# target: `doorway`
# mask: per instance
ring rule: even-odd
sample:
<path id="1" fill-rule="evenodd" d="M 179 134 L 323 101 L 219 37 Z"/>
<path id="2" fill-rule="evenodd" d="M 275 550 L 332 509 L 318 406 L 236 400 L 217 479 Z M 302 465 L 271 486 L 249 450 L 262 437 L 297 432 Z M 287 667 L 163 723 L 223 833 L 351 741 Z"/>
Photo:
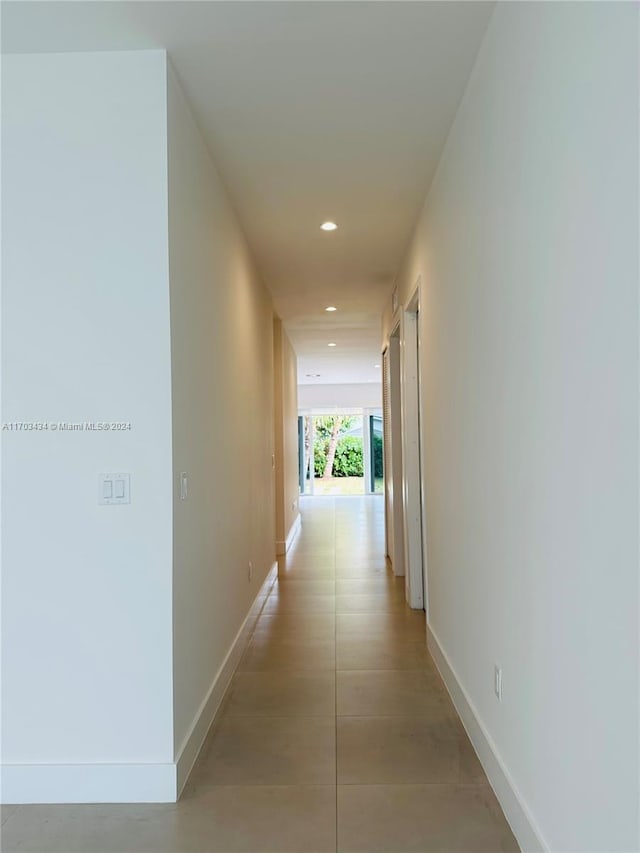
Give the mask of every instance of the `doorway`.
<path id="1" fill-rule="evenodd" d="M 301 495 L 334 496 L 376 494 L 382 495 L 384 491 L 383 433 L 383 418 L 381 409 L 349 409 L 341 411 L 300 413 L 298 420 L 299 460 L 299 482 Z"/>
<path id="2" fill-rule="evenodd" d="M 402 437 L 401 388 L 400 333 L 399 321 L 391 333 L 388 344 L 383 353 L 383 397 L 384 431 L 386 551 L 395 576 L 405 576 L 404 539 Z"/>
<path id="3" fill-rule="evenodd" d="M 402 458 L 403 526 L 406 599 L 412 609 L 425 609 L 426 595 L 426 583 L 425 550 L 423 546 L 423 507 L 420 422 L 421 404 L 420 371 L 420 278 L 418 278 L 414 291 L 400 317 L 400 375 Z"/>

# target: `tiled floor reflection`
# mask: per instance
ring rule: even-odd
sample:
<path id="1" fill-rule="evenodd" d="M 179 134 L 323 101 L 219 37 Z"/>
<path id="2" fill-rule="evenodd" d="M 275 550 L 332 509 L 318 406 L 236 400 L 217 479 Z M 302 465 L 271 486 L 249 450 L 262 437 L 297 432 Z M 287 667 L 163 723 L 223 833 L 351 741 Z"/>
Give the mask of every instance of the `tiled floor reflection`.
<path id="1" fill-rule="evenodd" d="M 279 571 L 279 579 L 270 594 L 180 802 L 174 805 L 30 806 L 6 809 L 1 850 L 71 853 L 287 853 L 446 851 L 461 853 L 514 851 L 518 848 L 427 651 L 424 613 L 411 611 L 405 603 L 403 579 L 394 578 L 384 560 L 383 500 L 378 497 L 303 498 L 303 528 Z"/>

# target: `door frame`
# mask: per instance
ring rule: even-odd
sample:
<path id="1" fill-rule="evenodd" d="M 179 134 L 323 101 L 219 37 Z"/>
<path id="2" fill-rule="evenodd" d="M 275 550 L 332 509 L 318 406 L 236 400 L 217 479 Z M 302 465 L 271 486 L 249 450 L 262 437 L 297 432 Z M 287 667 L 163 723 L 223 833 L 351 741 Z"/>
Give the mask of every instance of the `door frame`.
<path id="1" fill-rule="evenodd" d="M 388 373 L 388 407 L 389 423 L 385 436 L 388 446 L 387 468 L 385 473 L 389 499 L 386 505 L 388 516 L 388 550 L 394 576 L 405 576 L 404 544 L 404 506 L 402 436 L 400 328 L 400 317 L 394 324 L 384 351 Z"/>
<path id="2" fill-rule="evenodd" d="M 368 408 L 363 408 L 362 413 L 362 436 L 364 492 L 366 496 L 374 493 L 372 486 L 372 473 L 371 442 L 369 422 L 372 410 Z"/>
<path id="3" fill-rule="evenodd" d="M 421 280 L 419 275 L 412 293 L 401 313 L 400 320 L 401 403 L 402 419 L 402 468 L 404 532 L 405 588 L 408 605 L 414 609 L 426 609 L 426 562 L 424 553 L 421 446 L 420 423 L 420 367 L 419 360 L 420 338 L 420 302 Z"/>

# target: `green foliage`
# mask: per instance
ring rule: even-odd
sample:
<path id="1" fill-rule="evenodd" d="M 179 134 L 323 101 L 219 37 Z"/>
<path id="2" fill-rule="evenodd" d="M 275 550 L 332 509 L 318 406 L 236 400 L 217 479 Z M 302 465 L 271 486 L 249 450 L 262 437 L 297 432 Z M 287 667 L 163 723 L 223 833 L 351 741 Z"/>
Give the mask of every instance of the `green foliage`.
<path id="1" fill-rule="evenodd" d="M 334 477 L 362 477 L 364 473 L 362 439 L 355 436 L 345 436 L 338 440 L 332 473 Z"/>
<path id="2" fill-rule="evenodd" d="M 381 478 L 384 476 L 383 471 L 383 441 L 382 436 L 374 434 L 373 437 L 374 472 L 374 478 Z"/>
<path id="3" fill-rule="evenodd" d="M 314 441 L 314 471 L 316 477 L 322 477 L 326 463 L 326 458 L 328 446 L 328 439 L 323 439 Z"/>
<path id="4" fill-rule="evenodd" d="M 332 477 L 362 477 L 364 473 L 363 448 L 362 438 L 355 436 L 344 436 L 338 440 L 332 473 Z M 316 477 L 322 477 L 326 463 L 326 459 L 329 442 L 327 438 L 316 439 L 314 446 L 314 468 Z M 374 466 L 374 477 L 378 479 L 383 478 L 383 441 L 381 436 L 373 435 Z"/>
<path id="5" fill-rule="evenodd" d="M 319 439 L 326 439 L 330 438 L 336 426 L 338 433 L 344 432 L 351 428 L 356 419 L 354 416 L 336 415 L 330 415 L 326 416 L 316 416 L 314 422 L 314 427 L 316 435 Z"/>

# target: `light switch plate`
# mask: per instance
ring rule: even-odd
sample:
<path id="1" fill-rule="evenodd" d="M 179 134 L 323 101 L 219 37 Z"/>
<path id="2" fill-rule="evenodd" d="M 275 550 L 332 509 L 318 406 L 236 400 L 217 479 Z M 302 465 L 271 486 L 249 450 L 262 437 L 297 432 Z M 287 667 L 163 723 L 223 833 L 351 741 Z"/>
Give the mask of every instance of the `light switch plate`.
<path id="1" fill-rule="evenodd" d="M 99 505 L 118 505 L 130 503 L 130 473 L 105 473 L 99 474 L 98 501 Z"/>

